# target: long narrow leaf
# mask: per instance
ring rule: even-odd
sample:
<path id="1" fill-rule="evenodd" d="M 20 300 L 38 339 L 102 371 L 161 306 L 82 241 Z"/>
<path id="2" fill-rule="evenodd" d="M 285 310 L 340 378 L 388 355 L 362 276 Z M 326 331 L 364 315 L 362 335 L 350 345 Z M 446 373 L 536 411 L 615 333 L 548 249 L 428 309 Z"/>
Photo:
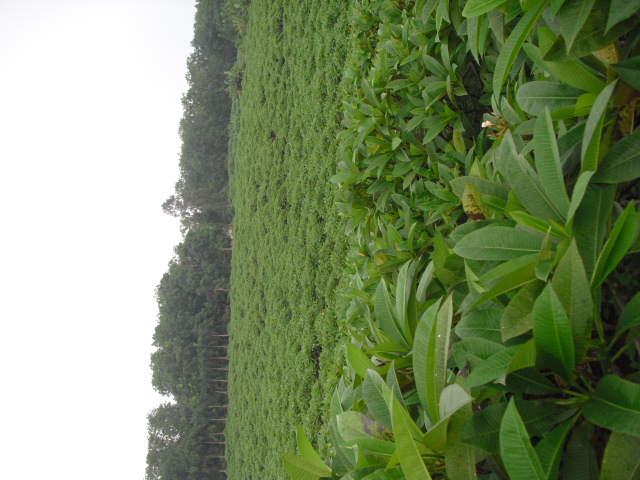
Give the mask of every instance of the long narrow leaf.
<path id="1" fill-rule="evenodd" d="M 467 404 L 454 414 L 451 418 L 449 422 L 447 434 L 447 443 L 445 449 L 445 461 L 447 477 L 451 480 L 477 480 L 476 467 L 475 449 L 463 443 L 461 436 L 461 432 L 463 425 L 472 417 L 472 408 L 471 404 Z"/>
<path id="2" fill-rule="evenodd" d="M 532 81 L 526 83 L 519 88 L 516 96 L 519 106 L 526 112 L 537 116 L 541 116 L 546 108 L 550 111 L 554 111 L 563 107 L 567 107 L 575 105 L 580 95 L 585 92 L 572 86 L 544 81 Z"/>
<path id="3" fill-rule="evenodd" d="M 311 444 L 302 427 L 300 426 L 297 433 L 297 444 L 302 458 L 316 466 L 320 469 L 325 470 L 326 476 L 331 476 L 332 472 L 330 468 L 326 465 L 320 456 Z"/>
<path id="4" fill-rule="evenodd" d="M 587 121 L 583 137 L 581 155 L 582 168 L 580 172 L 591 171 L 596 171 L 598 167 L 598 160 L 601 138 L 602 125 L 610 97 L 617 84 L 617 80 L 606 86 L 598 96 L 593 106 Z"/>
<path id="5" fill-rule="evenodd" d="M 626 305 L 619 318 L 616 330 L 616 337 L 633 327 L 640 325 L 640 292 L 638 292 Z"/>
<path id="6" fill-rule="evenodd" d="M 465 17 L 477 17 L 499 6 L 507 0 L 471 0 L 467 2 L 461 14 Z"/>
<path id="7" fill-rule="evenodd" d="M 575 364 L 575 350 L 571 325 L 562 305 L 550 284 L 548 284 L 537 299 L 534 307 L 533 332 L 538 350 L 539 357 L 544 365 L 553 368 L 556 373 L 562 375 L 567 381 L 571 381 Z"/>
<path id="8" fill-rule="evenodd" d="M 549 110 L 545 108 L 542 114 L 538 119 L 535 126 L 534 131 L 535 166 L 542 184 L 548 197 L 553 203 L 557 210 L 566 218 L 569 207 L 569 199 L 565 188 L 556 136 Z"/>
<path id="9" fill-rule="evenodd" d="M 578 34 L 581 30 L 587 19 L 595 3 L 595 0 L 570 0 L 563 5 L 558 14 L 561 31 L 566 43 L 567 52 L 569 52 Z"/>
<path id="10" fill-rule="evenodd" d="M 398 401 L 394 399 L 392 403 L 392 419 L 394 436 L 398 455 L 403 472 L 407 480 L 430 480 L 431 477 L 422 459 L 419 451 L 410 432 L 410 428 L 408 424 L 411 420 Z"/>
<path id="11" fill-rule="evenodd" d="M 392 429 L 390 410 L 388 405 L 386 399 L 390 397 L 390 391 L 382 378 L 378 373 L 373 370 L 369 370 L 366 374 L 362 386 L 362 395 L 371 416 L 388 429 Z"/>
<path id="12" fill-rule="evenodd" d="M 501 335 L 502 341 L 506 341 L 510 339 L 523 334 L 532 329 L 533 325 L 533 309 L 535 302 L 545 285 L 545 283 L 539 280 L 533 280 L 522 287 L 513 297 L 503 312 L 501 319 Z"/>
<path id="13" fill-rule="evenodd" d="M 430 339 L 435 341 L 435 357 L 433 360 L 435 364 L 435 382 L 436 394 L 439 399 L 445 387 L 448 369 L 447 368 L 450 338 L 453 315 L 453 293 L 442 304 L 437 315 L 435 328 L 432 334 L 435 333 L 435 338 Z"/>
<path id="14" fill-rule="evenodd" d="M 409 349 L 409 344 L 397 317 L 397 313 L 391 301 L 387 288 L 385 280 L 381 279 L 376 291 L 374 307 L 377 319 L 383 332 L 389 336 L 393 341 Z"/>
<path id="15" fill-rule="evenodd" d="M 594 182 L 603 183 L 619 183 L 633 180 L 640 177 L 640 129 L 636 129 L 632 134 L 625 137 L 613 146 L 613 147 L 605 156 L 593 180 Z"/>
<path id="16" fill-rule="evenodd" d="M 588 279 L 592 277 L 598 255 L 600 254 L 606 231 L 607 222 L 613 207 L 615 192 L 615 185 L 590 184 L 587 188 L 584 198 L 576 212 L 574 221 L 573 230 Z"/>
<path id="17" fill-rule="evenodd" d="M 282 457 L 284 462 L 284 466 L 286 471 L 292 480 L 317 480 L 321 478 L 331 477 L 331 471 L 327 474 L 326 468 L 322 468 L 304 459 L 289 453 L 284 453 Z"/>
<path id="18" fill-rule="evenodd" d="M 555 428 L 550 432 L 536 445 L 535 449 L 547 480 L 553 480 L 558 478 L 558 471 L 565 441 L 575 421 L 575 416 L 573 420 L 566 421 Z"/>
<path id="19" fill-rule="evenodd" d="M 461 239 L 454 248 L 455 252 L 462 257 L 477 260 L 510 260 L 525 255 L 539 252 L 542 245 L 543 237 L 519 229 L 504 227 L 492 227 L 473 231 Z"/>
<path id="20" fill-rule="evenodd" d="M 528 56 L 541 68 L 545 71 L 549 71 L 555 77 L 562 82 L 585 91 L 598 94 L 606 85 L 604 81 L 597 77 L 578 60 L 572 60 L 566 59 L 562 62 L 545 61 L 539 48 L 531 44 L 527 43 L 522 46 Z"/>
<path id="21" fill-rule="evenodd" d="M 437 303 L 427 309 L 419 321 L 414 342 L 413 365 L 417 392 L 423 407 L 428 414 L 433 424 L 437 423 L 438 415 L 438 399 L 436 391 L 435 368 L 435 341 L 432 346 L 434 350 L 430 350 L 430 339 L 436 319 L 439 304 Z"/>
<path id="22" fill-rule="evenodd" d="M 623 212 L 611 231 L 611 232 L 597 262 L 591 285 L 593 289 L 597 288 L 615 268 L 626 253 L 633 242 L 637 230 L 638 220 L 633 202 L 631 202 Z"/>
<path id="23" fill-rule="evenodd" d="M 506 469 L 509 475 L 512 480 L 547 480 L 539 459 L 530 441 L 528 433 L 512 399 L 509 403 L 502 419 L 500 430 L 500 453 Z"/>
<path id="24" fill-rule="evenodd" d="M 573 335 L 576 361 L 580 362 L 586 350 L 587 341 L 590 339 L 592 310 L 593 303 L 590 288 L 590 284 L 574 238 L 557 266 L 551 283 L 554 291 L 557 295 L 569 319 Z"/>
<path id="25" fill-rule="evenodd" d="M 502 88 L 520 50 L 524 42 L 531 32 L 542 14 L 547 5 L 547 1 L 542 1 L 537 7 L 525 13 L 509 36 L 504 46 L 500 52 L 495 68 L 493 80 L 493 92 L 497 95 L 501 92 Z"/>

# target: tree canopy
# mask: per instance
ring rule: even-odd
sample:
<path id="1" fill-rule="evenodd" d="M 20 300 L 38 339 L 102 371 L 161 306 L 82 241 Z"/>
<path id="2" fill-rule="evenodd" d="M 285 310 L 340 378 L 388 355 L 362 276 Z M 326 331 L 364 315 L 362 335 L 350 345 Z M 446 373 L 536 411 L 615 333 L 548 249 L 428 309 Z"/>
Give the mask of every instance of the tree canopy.
<path id="1" fill-rule="evenodd" d="M 230 315 L 228 294 L 231 265 L 231 216 L 227 194 L 228 133 L 231 101 L 226 85 L 227 72 L 234 66 L 236 52 L 229 20 L 225 13 L 230 8 L 227 1 L 200 0 L 196 2 L 193 50 L 187 61 L 187 79 L 189 87 L 182 99 L 183 113 L 179 128 L 182 144 L 179 163 L 180 177 L 175 185 L 175 193 L 162 204 L 164 212 L 182 219 L 184 240 L 173 249 L 175 254 L 157 288 L 158 321 L 153 338 L 154 351 L 151 356 L 152 384 L 157 391 L 170 399 L 150 412 L 148 418 L 147 480 L 191 480 L 225 478 L 224 431 L 227 397 L 226 383 L 228 338 L 226 331 Z"/>

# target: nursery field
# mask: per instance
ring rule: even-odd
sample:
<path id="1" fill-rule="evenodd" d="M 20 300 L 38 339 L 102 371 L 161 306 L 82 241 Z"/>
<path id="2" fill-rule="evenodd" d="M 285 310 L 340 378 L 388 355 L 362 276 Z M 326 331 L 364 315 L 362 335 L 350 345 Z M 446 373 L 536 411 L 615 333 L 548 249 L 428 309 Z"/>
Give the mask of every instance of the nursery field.
<path id="1" fill-rule="evenodd" d="M 235 211 L 231 302 L 229 404 L 226 438 L 227 471 L 231 479 L 356 480 L 636 479 L 640 468 L 640 218 L 640 113 L 640 3 L 621 0 L 374 0 L 282 2 L 253 1 L 231 84 L 235 100 L 230 151 L 231 195 Z"/>
<path id="2" fill-rule="evenodd" d="M 245 70 L 238 104 L 232 122 L 231 195 L 235 211 L 231 301 L 229 403 L 226 433 L 228 476 L 233 479 L 285 479 L 281 453 L 295 449 L 295 430 L 300 423 L 310 435 L 315 435 L 326 421 L 322 405 L 341 371 L 342 362 L 336 359 L 336 289 L 346 254 L 346 236 L 334 210 L 335 188 L 329 181 L 337 167 L 337 135 L 340 121 L 338 88 L 344 68 L 347 36 L 346 2 L 303 1 L 299 2 L 260 0 L 252 2 L 247 32 L 239 58 L 239 66 Z"/>

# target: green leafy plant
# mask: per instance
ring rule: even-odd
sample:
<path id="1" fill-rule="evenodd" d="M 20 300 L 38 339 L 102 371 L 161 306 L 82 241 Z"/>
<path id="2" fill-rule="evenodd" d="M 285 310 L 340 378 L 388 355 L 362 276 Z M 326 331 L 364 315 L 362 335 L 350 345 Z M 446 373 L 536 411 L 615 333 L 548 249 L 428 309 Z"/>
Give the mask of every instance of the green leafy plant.
<path id="1" fill-rule="evenodd" d="M 634 445 L 640 436 L 639 307 L 638 281 L 638 193 L 637 72 L 640 37 L 639 7 L 604 1 L 416 1 L 364 0 L 353 2 L 353 49 L 347 66 L 341 161 L 333 182 L 339 187 L 337 209 L 345 217 L 352 248 L 349 258 L 351 286 L 345 293 L 343 327 L 351 339 L 344 345 L 346 364 L 330 404 L 331 436 L 337 452 L 321 475 L 343 479 L 424 478 L 474 479 L 479 478 L 633 478 L 640 454 L 627 448 L 623 458 L 611 459 L 625 437 Z M 290 473 L 293 479 L 321 478 L 315 473 L 302 476 Z"/>

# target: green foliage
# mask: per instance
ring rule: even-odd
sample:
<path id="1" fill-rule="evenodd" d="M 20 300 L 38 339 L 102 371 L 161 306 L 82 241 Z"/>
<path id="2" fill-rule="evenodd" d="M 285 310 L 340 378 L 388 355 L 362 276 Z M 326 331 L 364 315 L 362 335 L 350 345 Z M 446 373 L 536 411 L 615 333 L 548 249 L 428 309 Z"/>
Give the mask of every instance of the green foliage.
<path id="1" fill-rule="evenodd" d="M 380 478 L 399 467 L 405 478 L 545 478 L 591 478 L 635 475 L 638 457 L 629 451 L 620 466 L 613 466 L 610 444 L 621 444 L 620 436 L 640 437 L 638 426 L 638 282 L 633 278 L 638 267 L 637 83 L 635 76 L 640 45 L 640 15 L 637 2 L 554 0 L 511 1 L 353 0 L 352 33 L 342 102 L 344 110 L 341 157 L 332 181 L 338 188 L 337 206 L 352 246 L 346 262 L 350 280 L 339 324 L 348 332 L 346 364 L 331 403 L 331 436 L 337 449 L 331 471 L 338 478 Z M 372 422 L 389 431 L 378 454 L 366 443 L 367 429 L 346 434 L 339 420 L 354 412 L 362 425 Z"/>
<path id="2" fill-rule="evenodd" d="M 282 451 L 296 451 L 294 432 L 299 424 L 323 458 L 331 453 L 327 402 L 341 372 L 342 357 L 347 352 L 338 346 L 337 318 L 338 280 L 342 275 L 346 250 L 344 224 L 333 211 L 334 186 L 328 181 L 336 168 L 340 114 L 338 85 L 341 80 L 347 45 L 346 4 L 339 2 L 254 0 L 248 8 L 247 27 L 239 49 L 237 74 L 242 73 L 241 82 L 236 85 L 229 152 L 230 196 L 234 208 L 230 338 L 229 407 L 225 434 L 228 478 L 278 480 L 287 478 L 287 471 L 318 477 L 323 469 L 303 455 L 304 460 L 281 461 Z"/>
<path id="3" fill-rule="evenodd" d="M 187 79 L 189 87 L 182 99 L 183 113 L 179 130 L 182 142 L 180 158 L 180 177 L 175 186 L 175 193 L 163 203 L 164 212 L 181 218 L 185 229 L 200 223 L 230 223 L 227 193 L 228 174 L 227 170 L 229 137 L 228 132 L 232 103 L 227 87 L 227 73 L 235 62 L 237 53 L 228 22 L 228 3 L 211 0 L 198 0 L 194 28 L 193 51 L 187 61 Z"/>
<path id="4" fill-rule="evenodd" d="M 224 470 L 224 425 L 221 421 L 226 413 L 227 396 L 226 385 L 227 358 L 226 353 L 227 342 L 226 327 L 229 320 L 228 286 L 230 271 L 230 239 L 225 230 L 217 226 L 202 226 L 187 232 L 183 242 L 175 248 L 175 254 L 156 291 L 159 310 L 158 321 L 153 338 L 156 349 L 151 356 L 152 384 L 157 391 L 173 400 L 152 411 L 148 417 L 148 436 L 147 479 L 170 478 L 197 480 L 210 477 L 213 473 Z"/>

